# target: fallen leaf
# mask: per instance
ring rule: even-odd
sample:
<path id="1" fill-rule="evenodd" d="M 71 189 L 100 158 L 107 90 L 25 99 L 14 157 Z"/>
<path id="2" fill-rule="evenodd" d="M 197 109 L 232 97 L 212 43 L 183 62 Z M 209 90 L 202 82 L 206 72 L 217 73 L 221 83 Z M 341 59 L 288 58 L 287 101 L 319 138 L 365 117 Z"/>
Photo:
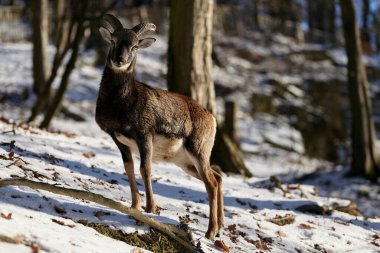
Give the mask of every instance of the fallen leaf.
<path id="1" fill-rule="evenodd" d="M 53 175 L 53 179 L 52 177 L 53 181 L 57 181 L 59 179 L 60 175 L 59 173 L 55 171 L 52 175 Z"/>
<path id="2" fill-rule="evenodd" d="M 86 219 L 81 219 L 76 222 L 84 225 L 88 225 L 88 220 Z"/>
<path id="3" fill-rule="evenodd" d="M 276 231 L 276 235 L 278 235 L 280 237 L 286 237 L 286 234 L 284 232 L 280 231 Z"/>
<path id="4" fill-rule="evenodd" d="M 327 250 L 319 245 L 320 244 L 314 244 L 314 250 L 315 248 L 318 252 L 327 253 Z"/>
<path id="5" fill-rule="evenodd" d="M 143 253 L 143 250 L 140 248 L 135 248 L 130 252 L 133 253 Z"/>
<path id="6" fill-rule="evenodd" d="M 104 182 L 98 178 L 96 180 L 96 184 L 100 185 L 104 185 Z"/>
<path id="7" fill-rule="evenodd" d="M 295 221 L 295 215 L 291 214 L 286 214 L 283 216 L 277 215 L 273 218 L 266 220 L 280 226 L 282 226 L 294 223 Z"/>
<path id="8" fill-rule="evenodd" d="M 256 240 L 254 243 L 257 248 L 261 250 L 270 250 L 270 249 L 266 243 L 262 240 L 260 239 L 261 240 Z"/>
<path id="9" fill-rule="evenodd" d="M 308 230 L 313 229 L 315 228 L 307 224 L 301 223 L 299 226 L 300 228 Z"/>
<path id="10" fill-rule="evenodd" d="M 83 153 L 82 155 L 87 158 L 91 158 L 97 156 L 93 153 Z"/>
<path id="11" fill-rule="evenodd" d="M 12 219 L 12 213 L 8 213 L 8 214 L 1 213 L 0 216 L 5 219 L 9 220 Z"/>
<path id="12" fill-rule="evenodd" d="M 238 237 L 236 236 L 229 235 L 229 237 L 231 241 L 231 242 L 235 243 L 235 244 L 239 242 Z"/>
<path id="13" fill-rule="evenodd" d="M 51 219 L 52 221 L 60 225 L 64 225 L 66 224 L 62 221 L 57 220 L 55 219 Z"/>
<path id="14" fill-rule="evenodd" d="M 247 202 L 244 201 L 238 198 L 234 199 L 236 200 L 236 202 L 243 206 L 247 205 Z"/>
<path id="15" fill-rule="evenodd" d="M 144 224 L 144 222 L 138 220 L 137 219 L 135 224 L 138 226 L 143 226 Z"/>
<path id="16" fill-rule="evenodd" d="M 215 246 L 221 249 L 225 252 L 229 252 L 229 248 L 224 242 L 220 240 L 216 240 L 214 244 Z"/>
<path id="17" fill-rule="evenodd" d="M 58 206 L 57 207 L 55 204 L 54 209 L 57 213 L 63 215 L 61 214 L 66 214 L 66 211 L 62 208 Z"/>
<path id="18" fill-rule="evenodd" d="M 110 184 L 118 184 L 118 181 L 116 179 L 112 179 L 108 181 Z"/>
<path id="19" fill-rule="evenodd" d="M 39 245 L 36 243 L 32 243 L 30 246 L 32 250 L 33 253 L 39 253 Z"/>
<path id="20" fill-rule="evenodd" d="M 232 224 L 227 227 L 227 228 L 231 233 L 235 233 L 236 231 L 236 224 Z"/>
<path id="21" fill-rule="evenodd" d="M 246 241 L 254 245 L 255 245 L 256 248 L 260 250 L 270 250 L 270 248 L 267 244 L 263 239 L 254 240 L 245 238 Z"/>
<path id="22" fill-rule="evenodd" d="M 110 215 L 110 212 L 99 211 L 95 212 L 94 216 L 95 215 L 96 217 L 107 216 L 105 215 Z"/>
<path id="23" fill-rule="evenodd" d="M 4 155 L 0 155 L 0 159 L 5 160 L 14 160 L 10 158 L 9 157 Z M 0 144 L 1 146 L 1 142 Z"/>
<path id="24" fill-rule="evenodd" d="M 56 220 L 57 219 L 52 219 L 52 221 L 60 225 L 66 226 L 71 228 L 75 227 L 75 224 L 66 224 L 62 221 Z"/>

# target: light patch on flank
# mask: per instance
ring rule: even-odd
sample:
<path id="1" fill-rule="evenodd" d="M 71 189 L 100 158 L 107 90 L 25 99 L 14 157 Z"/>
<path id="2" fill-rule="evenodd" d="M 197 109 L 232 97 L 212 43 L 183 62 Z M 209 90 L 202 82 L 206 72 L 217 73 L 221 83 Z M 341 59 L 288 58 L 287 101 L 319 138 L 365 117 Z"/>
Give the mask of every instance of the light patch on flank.
<path id="1" fill-rule="evenodd" d="M 185 148 L 183 144 L 183 139 L 173 138 L 168 138 L 164 136 L 160 135 L 155 135 L 153 141 L 153 152 L 152 161 L 159 161 L 172 162 L 186 171 L 188 165 L 194 164 L 191 156 Z M 115 133 L 117 140 L 123 144 L 129 147 L 134 154 L 139 155 L 139 151 L 136 143 L 134 139 L 127 137 L 119 133 Z"/>

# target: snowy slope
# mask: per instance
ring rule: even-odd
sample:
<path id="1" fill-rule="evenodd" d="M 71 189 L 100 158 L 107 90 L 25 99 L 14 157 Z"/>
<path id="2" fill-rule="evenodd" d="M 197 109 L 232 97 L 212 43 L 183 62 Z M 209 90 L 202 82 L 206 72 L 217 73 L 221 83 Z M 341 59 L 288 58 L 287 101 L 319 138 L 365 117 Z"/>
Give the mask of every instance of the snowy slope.
<path id="1" fill-rule="evenodd" d="M 254 252 L 258 250 L 276 252 L 317 252 L 326 250 L 328 252 L 374 252 L 378 250 L 379 240 L 380 219 L 366 219 L 335 211 L 330 215 L 316 215 L 299 212 L 294 209 L 300 206 L 312 203 L 331 206 L 335 201 L 341 205 L 347 205 L 349 201 L 332 198 L 319 197 L 312 185 L 282 185 L 287 191 L 285 196 L 280 189 L 268 190 L 272 184 L 266 179 L 255 178 L 247 180 L 237 176 L 230 177 L 224 176 L 224 193 L 226 217 L 226 223 L 219 240 L 223 240 L 232 252 Z M 33 128 L 0 121 L 1 140 L 0 147 L 0 178 L 22 177 L 70 188 L 87 190 L 130 205 L 131 201 L 128 181 L 124 174 L 121 159 L 118 151 L 110 139 L 106 137 L 73 136 L 67 132 L 59 133 L 51 133 Z M 120 229 L 127 233 L 147 231 L 148 227 L 136 225 L 136 221 L 118 212 L 92 203 L 22 187 L 6 187 L 0 189 L 0 236 L 5 235 L 20 240 L 19 244 L 0 243 L 0 252 L 31 252 L 30 244 L 36 243 L 41 252 L 132 252 L 134 247 L 102 235 L 90 228 L 78 223 L 79 220 L 104 224 Z M 162 209 L 160 215 L 150 215 L 165 223 L 178 224 L 180 216 L 188 215 L 190 228 L 196 243 L 200 240 L 202 249 L 206 252 L 219 252 L 218 248 L 204 237 L 208 221 L 206 217 L 208 213 L 207 197 L 202 182 L 189 177 L 178 168 L 170 164 L 159 163 L 153 166 L 153 187 L 157 203 Z M 295 219 L 291 224 L 280 226 L 268 221 L 278 215 L 283 216 L 287 214 L 294 215 Z M 138 178 L 140 193 L 144 193 L 142 181 Z M 109 215 L 96 216 L 97 211 L 109 212 Z M 64 226 L 52 221 L 53 219 L 62 221 Z M 10 219 L 6 219 L 8 213 L 12 214 Z M 135 157 L 135 166 L 140 161 Z"/>
<path id="2" fill-rule="evenodd" d="M 336 68 L 329 62 L 313 63 L 294 55 L 309 72 L 305 74 L 287 72 L 282 59 L 277 57 L 290 51 L 298 52 L 311 45 L 296 44 L 278 35 L 271 45 L 261 45 L 246 39 L 225 37 L 223 52 L 229 57 L 229 66 L 224 69 L 214 66 L 214 80 L 220 89 L 234 89 L 233 98 L 241 103 L 238 124 L 241 144 L 247 166 L 257 178 L 247 180 L 241 177 L 224 175 L 226 226 L 218 240 L 223 240 L 230 248 L 230 252 L 256 252 L 261 251 L 282 252 L 373 252 L 379 251 L 380 208 L 379 186 L 358 178 L 344 178 L 345 168 L 337 168 L 326 162 L 305 157 L 302 153 L 304 149 L 300 132 L 290 126 L 287 119 L 263 114 L 251 115 L 250 97 L 252 90 L 266 92 L 263 80 L 278 79 L 300 98 L 304 95 L 297 85 L 307 76 L 313 74 L 322 78 L 344 77 L 343 67 Z M 83 52 L 71 77 L 64 103 L 65 107 L 85 117 L 85 122 L 75 122 L 60 115 L 54 119 L 52 125 L 55 129 L 75 131 L 76 137 L 67 132 L 47 132 L 30 127 L 7 123 L 7 119 L 13 119 L 17 122 L 25 120 L 35 99 L 34 95 L 26 96 L 32 84 L 31 65 L 31 44 L 0 44 L 0 97 L 0 126 L 0 178 L 23 177 L 71 188 L 88 190 L 119 201 L 128 206 L 131 200 L 128 181 L 123 172 L 121 158 L 113 143 L 98 127 L 94 121 L 95 102 L 102 70 L 92 66 L 94 52 Z M 30 252 L 34 242 L 42 252 L 132 252 L 135 247 L 100 234 L 91 228 L 82 225 L 83 221 L 105 224 L 129 233 L 136 231 L 143 233 L 148 231 L 148 227 L 137 225 L 135 220 L 120 213 L 98 205 L 23 187 L 7 187 L 0 190 L 0 242 L 2 234 L 17 240 L 19 244 L 0 243 L 0 252 Z M 188 220 L 196 243 L 200 241 L 202 249 L 206 252 L 219 252 L 218 248 L 203 236 L 207 227 L 208 203 L 203 183 L 189 177 L 174 165 L 161 163 L 154 165 L 152 175 L 154 180 L 153 188 L 158 205 L 163 208 L 160 215 L 154 217 L 165 223 L 179 224 L 179 219 Z M 155 87 L 165 88 L 166 58 L 166 37 L 157 36 L 158 40 L 152 47 L 139 53 L 137 64 L 137 78 Z M 316 215 L 299 212 L 296 208 L 305 204 L 316 203 L 333 207 L 335 202 L 343 206 L 350 202 L 341 198 L 354 199 L 365 218 L 353 216 L 333 210 L 332 215 Z M 264 60 L 257 63 L 236 56 L 236 49 L 245 49 Z M 282 187 L 287 191 L 285 196 L 268 178 L 274 174 L 290 184 Z M 295 217 L 294 222 L 281 227 L 267 220 L 277 217 Z M 341 50 L 330 55 L 338 62 L 343 60 Z M 219 113 L 223 114 L 223 98 L 217 100 Z M 139 178 L 140 193 L 144 195 L 143 184 Z M 292 102 L 302 105 L 302 100 L 292 98 Z M 298 177 L 317 171 L 307 177 L 298 179 Z M 140 163 L 135 157 L 135 168 Z M 50 58 L 54 50 L 49 49 Z M 273 143 L 284 148 L 274 147 Z"/>

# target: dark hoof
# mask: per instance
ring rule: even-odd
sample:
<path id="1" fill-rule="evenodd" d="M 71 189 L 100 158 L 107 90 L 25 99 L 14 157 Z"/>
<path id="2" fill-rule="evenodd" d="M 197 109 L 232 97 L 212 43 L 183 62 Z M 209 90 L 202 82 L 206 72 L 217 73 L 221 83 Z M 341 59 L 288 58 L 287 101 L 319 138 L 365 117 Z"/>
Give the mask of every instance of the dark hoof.
<path id="1" fill-rule="evenodd" d="M 215 236 L 216 232 L 213 232 L 207 231 L 205 237 L 213 241 L 215 240 Z"/>
<path id="2" fill-rule="evenodd" d="M 151 207 L 148 207 L 144 210 L 148 213 L 159 214 L 159 213 L 158 209 L 156 205 L 155 205 Z"/>

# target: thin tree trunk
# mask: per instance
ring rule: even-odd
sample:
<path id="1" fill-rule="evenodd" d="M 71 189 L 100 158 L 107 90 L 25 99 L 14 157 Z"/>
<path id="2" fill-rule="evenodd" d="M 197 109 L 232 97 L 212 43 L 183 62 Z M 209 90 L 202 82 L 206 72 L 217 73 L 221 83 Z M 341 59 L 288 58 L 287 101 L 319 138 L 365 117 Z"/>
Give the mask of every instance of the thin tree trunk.
<path id="1" fill-rule="evenodd" d="M 370 5 L 369 0 L 363 0 L 362 3 L 362 22 L 361 37 L 363 49 L 365 53 L 371 53 L 372 51 L 370 39 L 369 25 L 370 9 Z"/>
<path id="2" fill-rule="evenodd" d="M 67 87 L 69 83 L 69 78 L 73 69 L 74 69 L 77 58 L 79 52 L 80 44 L 84 36 L 84 20 L 88 5 L 88 0 L 80 1 L 78 8 L 78 12 L 75 14 L 77 19 L 77 26 L 75 35 L 74 40 L 71 46 L 72 52 L 69 60 L 67 64 L 59 87 L 52 101 L 52 103 L 49 107 L 45 115 L 44 119 L 40 125 L 41 128 L 45 128 L 48 127 L 52 119 L 59 110 L 60 110 L 63 97 L 66 91 Z"/>
<path id="3" fill-rule="evenodd" d="M 311 37 L 312 42 L 334 43 L 336 42 L 335 35 L 336 31 L 335 26 L 336 9 L 335 4 L 335 0 L 308 0 L 307 3 L 308 23 L 310 31 Z"/>
<path id="4" fill-rule="evenodd" d="M 224 125 L 226 133 L 233 142 L 239 147 L 239 140 L 238 129 L 237 125 L 238 117 L 239 103 L 236 101 L 226 101 L 225 104 L 225 110 Z"/>
<path id="5" fill-rule="evenodd" d="M 33 14 L 32 19 L 33 34 L 32 38 L 33 42 L 33 76 L 34 80 L 33 85 L 33 90 L 37 95 L 42 93 L 43 89 L 44 90 L 47 77 L 47 68 L 48 60 L 47 56 L 48 38 L 48 0 L 34 0 L 36 1 L 31 1 L 31 5 Z"/>
<path id="6" fill-rule="evenodd" d="M 65 16 L 64 14 L 65 6 L 62 7 L 66 1 L 60 0 L 55 4 L 59 5 L 59 9 L 57 5 L 57 14 L 60 18 L 59 22 L 62 24 L 56 24 L 57 26 L 55 46 L 56 46 L 56 52 L 54 56 L 53 63 L 50 74 L 46 82 L 44 90 L 39 94 L 37 99 L 32 108 L 31 114 L 27 121 L 28 123 L 34 120 L 43 109 L 46 108 L 49 103 L 51 91 L 52 84 L 57 76 L 58 71 L 63 62 L 64 59 L 70 48 L 71 44 L 72 36 L 71 36 L 75 23 L 73 19 L 70 23 L 67 11 Z"/>
<path id="7" fill-rule="evenodd" d="M 253 0 L 252 4 L 253 6 L 252 10 L 253 12 L 253 21 L 255 28 L 255 29 L 259 30 L 260 28 L 260 24 L 259 20 L 260 22 L 259 15 L 260 15 L 259 10 L 260 3 L 259 1 L 261 0 Z"/>
<path id="8" fill-rule="evenodd" d="M 168 86 L 169 90 L 189 96 L 196 100 L 213 114 L 216 115 L 216 109 L 215 92 L 211 74 L 212 68 L 212 62 L 211 58 L 212 50 L 212 26 L 213 0 L 195 0 L 191 1 L 171 0 L 170 23 L 169 39 L 168 58 Z M 241 173 L 247 176 L 252 176 L 244 164 L 241 153 L 221 127 L 218 127 L 215 144 L 213 149 L 211 161 L 218 165 L 226 172 Z"/>
<path id="9" fill-rule="evenodd" d="M 77 16 L 73 16 L 76 12 L 81 10 L 77 9 L 71 14 L 69 9 L 70 5 L 68 0 L 58 0 L 55 4 L 56 9 L 55 11 L 57 16 L 56 31 L 56 39 L 55 44 L 56 48 L 56 52 L 54 56 L 53 63 L 50 74 L 47 80 L 45 88 L 41 94 L 39 94 L 37 99 L 32 108 L 30 116 L 27 121 L 28 123 L 32 121 L 43 111 L 48 109 L 51 102 L 51 87 L 57 76 L 59 70 L 62 65 L 65 58 L 68 53 L 75 43 L 75 30 L 78 24 L 77 20 Z M 94 17 L 91 19 L 100 19 L 102 15 L 106 13 L 110 10 L 116 5 L 118 1 L 114 0 L 111 4 L 103 8 L 101 13 L 98 17 Z M 65 71 L 69 76 L 71 71 L 67 72 Z M 61 92 L 65 93 L 66 88 Z M 66 78 L 64 73 L 63 77 Z M 73 3 L 76 4 L 81 4 L 79 3 Z M 66 67 L 67 70 L 67 64 Z M 62 78 L 61 81 L 62 84 Z"/>
<path id="10" fill-rule="evenodd" d="M 367 80 L 365 68 L 362 61 L 362 52 L 358 26 L 356 22 L 356 14 L 353 0 L 340 0 L 342 12 L 342 21 L 343 25 L 346 51 L 348 59 L 348 86 L 351 109 L 351 117 L 352 167 L 351 172 L 355 175 L 362 175 L 373 180 L 380 175 L 379 159 L 375 144 L 376 139 L 374 123 L 372 119 L 372 107 L 369 89 L 369 85 Z"/>
<path id="11" fill-rule="evenodd" d="M 66 0 L 56 0 L 55 3 L 54 9 L 55 15 L 54 26 L 55 30 L 54 37 L 54 43 L 58 51 L 60 51 L 60 48 L 63 43 L 61 42 L 64 40 L 63 31 L 67 28 L 65 25 L 66 21 L 65 14 L 66 4 Z"/>

